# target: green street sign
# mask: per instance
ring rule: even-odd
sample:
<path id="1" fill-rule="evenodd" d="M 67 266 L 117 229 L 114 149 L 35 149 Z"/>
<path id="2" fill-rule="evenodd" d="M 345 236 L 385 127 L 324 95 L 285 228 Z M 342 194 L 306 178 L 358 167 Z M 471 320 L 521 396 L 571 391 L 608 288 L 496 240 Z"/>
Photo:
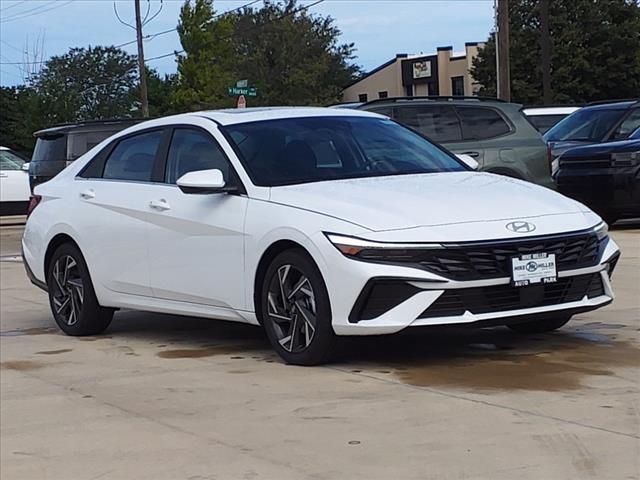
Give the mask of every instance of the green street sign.
<path id="1" fill-rule="evenodd" d="M 257 88 L 253 87 L 241 87 L 233 86 L 228 88 L 228 94 L 231 96 L 245 95 L 246 96 L 253 97 L 257 96 Z"/>

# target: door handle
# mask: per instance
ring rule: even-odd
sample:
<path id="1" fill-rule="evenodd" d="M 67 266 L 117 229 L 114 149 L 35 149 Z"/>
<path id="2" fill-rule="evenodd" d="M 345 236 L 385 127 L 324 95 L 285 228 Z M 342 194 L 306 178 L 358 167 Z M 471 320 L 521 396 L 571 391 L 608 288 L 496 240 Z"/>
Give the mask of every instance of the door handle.
<path id="1" fill-rule="evenodd" d="M 462 152 L 463 155 L 467 155 L 473 158 L 476 158 L 480 156 L 479 152 L 473 151 L 465 151 L 467 152 Z"/>
<path id="2" fill-rule="evenodd" d="M 170 207 L 168 203 L 165 199 L 162 199 L 158 200 L 154 200 L 149 203 L 149 207 L 156 210 L 163 211 L 170 210 Z"/>
<path id="3" fill-rule="evenodd" d="M 93 189 L 90 189 L 83 191 L 80 193 L 80 197 L 86 200 L 95 198 L 95 192 Z"/>

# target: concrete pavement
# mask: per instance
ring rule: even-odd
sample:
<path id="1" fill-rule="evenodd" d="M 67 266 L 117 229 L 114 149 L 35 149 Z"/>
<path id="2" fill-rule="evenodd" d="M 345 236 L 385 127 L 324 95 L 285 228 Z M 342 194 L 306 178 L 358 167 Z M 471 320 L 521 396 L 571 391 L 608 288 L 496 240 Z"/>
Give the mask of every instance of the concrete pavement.
<path id="1" fill-rule="evenodd" d="M 640 229 L 624 228 L 612 232 L 624 251 L 613 281 L 619 298 L 605 309 L 575 317 L 565 328 L 553 334 L 522 336 L 501 328 L 478 331 L 447 330 L 348 341 L 335 364 L 311 368 L 282 365 L 259 328 L 229 323 L 146 313 L 119 311 L 104 336 L 81 338 L 64 337 L 53 324 L 45 294 L 29 284 L 22 267 L 11 255 L 19 252 L 19 227 L 0 228 L 0 278 L 0 472 L 2 479 L 369 479 L 640 479 Z"/>

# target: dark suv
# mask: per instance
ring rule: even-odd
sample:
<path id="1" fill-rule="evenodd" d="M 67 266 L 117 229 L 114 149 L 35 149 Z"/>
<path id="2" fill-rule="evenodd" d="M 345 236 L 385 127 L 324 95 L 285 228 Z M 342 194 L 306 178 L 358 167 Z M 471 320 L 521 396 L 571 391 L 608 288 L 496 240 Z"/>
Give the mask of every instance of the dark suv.
<path id="1" fill-rule="evenodd" d="M 549 145 L 554 159 L 569 149 L 574 147 L 624 140 L 630 137 L 640 126 L 640 99 L 599 102 L 592 103 L 578 110 L 561 121 L 544 134 L 544 139 Z"/>
<path id="2" fill-rule="evenodd" d="M 56 126 L 35 132 L 34 135 L 37 139 L 31 161 L 29 165 L 29 180 L 31 191 L 38 185 L 51 179 L 73 161 L 110 136 L 132 125 L 146 119 L 118 119 L 114 120 L 97 120 Z"/>
<path id="3" fill-rule="evenodd" d="M 425 97 L 404 97 L 380 99 L 365 103 L 357 108 L 382 114 L 416 130 L 435 142 L 441 144 L 453 153 L 470 155 L 478 162 L 481 170 L 526 180 L 549 187 L 554 188 L 550 173 L 549 157 L 546 145 L 540 134 L 524 116 L 521 105 L 482 97 L 452 97 L 429 96 Z"/>

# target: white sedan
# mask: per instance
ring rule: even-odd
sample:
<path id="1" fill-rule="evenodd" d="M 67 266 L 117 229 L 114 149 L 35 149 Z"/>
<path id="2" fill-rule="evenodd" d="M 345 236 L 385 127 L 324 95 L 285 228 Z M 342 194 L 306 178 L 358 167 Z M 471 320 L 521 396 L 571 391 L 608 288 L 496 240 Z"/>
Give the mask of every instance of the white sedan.
<path id="1" fill-rule="evenodd" d="M 22 244 L 27 272 L 33 282 L 48 291 L 53 315 L 60 328 L 69 335 L 94 335 L 106 330 L 116 309 L 125 308 L 238 321 L 263 326 L 275 350 L 289 363 L 309 365 L 327 361 L 339 335 L 391 334 L 409 327 L 453 324 L 506 325 L 520 332 L 550 331 L 564 325 L 572 315 L 604 306 L 614 299 L 609 278 L 620 253 L 600 217 L 581 204 L 545 188 L 511 178 L 473 171 L 468 164 L 416 133 L 384 117 L 369 112 L 315 108 L 281 108 L 200 112 L 153 120 L 132 127 L 102 142 L 50 181 L 37 187 Z"/>
<path id="2" fill-rule="evenodd" d="M 28 171 L 24 169 L 29 165 L 24 159 L 7 147 L 0 146 L 0 215 L 24 215 L 27 211 L 30 195 L 29 178 Z"/>

